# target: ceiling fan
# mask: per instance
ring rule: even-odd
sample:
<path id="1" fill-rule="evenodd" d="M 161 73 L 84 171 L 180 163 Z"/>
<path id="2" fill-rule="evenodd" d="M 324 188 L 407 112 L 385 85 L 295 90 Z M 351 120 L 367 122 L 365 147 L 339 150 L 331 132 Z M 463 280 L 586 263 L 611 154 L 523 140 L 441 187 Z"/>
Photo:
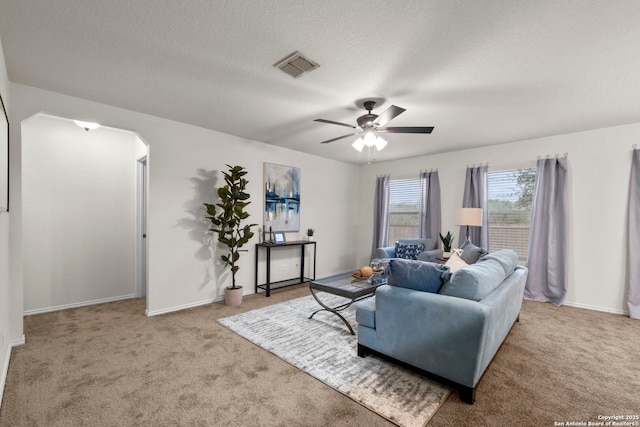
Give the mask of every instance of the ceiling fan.
<path id="1" fill-rule="evenodd" d="M 369 112 L 357 118 L 357 126 L 339 122 L 323 119 L 315 119 L 314 121 L 318 122 L 338 125 L 356 129 L 355 132 L 343 135 L 338 137 L 323 141 L 320 143 L 328 143 L 355 135 L 362 134 L 352 145 L 357 150 L 361 152 L 365 145 L 370 147 L 375 146 L 378 151 L 385 147 L 388 143 L 376 134 L 381 133 L 407 133 L 430 134 L 435 127 L 383 127 L 390 121 L 405 111 L 405 109 L 392 105 L 379 115 L 370 112 L 375 108 L 376 102 L 372 100 L 363 101 L 364 108 Z"/>

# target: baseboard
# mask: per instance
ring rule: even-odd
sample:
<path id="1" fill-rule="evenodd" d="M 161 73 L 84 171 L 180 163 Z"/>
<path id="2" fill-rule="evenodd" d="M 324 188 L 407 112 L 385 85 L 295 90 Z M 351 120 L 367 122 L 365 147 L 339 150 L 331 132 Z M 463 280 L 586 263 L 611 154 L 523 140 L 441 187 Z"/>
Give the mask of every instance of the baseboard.
<path id="1" fill-rule="evenodd" d="M 11 353 L 12 347 L 10 344 L 7 348 L 7 353 L 5 357 L 5 361 L 0 379 L 0 409 L 2 405 L 3 394 L 5 386 L 7 374 L 8 374 L 8 370 Z"/>
<path id="2" fill-rule="evenodd" d="M 18 346 L 23 345 L 26 343 L 25 335 L 22 335 L 22 337 L 20 339 L 16 340 L 10 342 L 10 347 L 14 347 Z"/>
<path id="3" fill-rule="evenodd" d="M 614 314 L 628 316 L 629 312 L 628 311 L 606 308 L 602 307 L 594 306 L 578 303 L 567 302 L 563 302 L 563 305 L 578 308 L 609 313 Z"/>
<path id="4" fill-rule="evenodd" d="M 224 300 L 224 296 L 220 296 L 215 298 L 192 303 L 175 306 L 157 310 L 145 310 L 145 314 L 150 317 L 153 316 L 160 315 L 182 310 L 196 307 Z"/>
<path id="5" fill-rule="evenodd" d="M 88 301 L 57 306 L 38 309 L 28 310 L 24 311 L 23 313 L 25 316 L 50 312 L 74 308 L 117 301 L 128 299 L 135 298 L 134 294 L 105 298 L 101 299 Z"/>
<path id="6" fill-rule="evenodd" d="M 25 336 L 23 335 L 21 339 L 15 340 L 9 343 L 5 360 L 0 379 L 0 409 L 2 405 L 3 395 L 4 391 L 6 382 L 12 349 L 12 348 L 16 346 L 25 344 Z"/>

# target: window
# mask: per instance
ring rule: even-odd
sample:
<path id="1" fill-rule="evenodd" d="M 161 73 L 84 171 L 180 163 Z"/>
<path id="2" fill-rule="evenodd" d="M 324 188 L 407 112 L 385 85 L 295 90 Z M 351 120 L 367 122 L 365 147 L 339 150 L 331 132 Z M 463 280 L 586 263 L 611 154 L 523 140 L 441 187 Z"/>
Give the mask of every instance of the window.
<path id="1" fill-rule="evenodd" d="M 518 169 L 490 172 L 487 176 L 488 200 L 489 251 L 493 252 L 502 249 L 512 249 L 516 251 L 520 261 L 526 262 L 528 255 L 528 244 L 532 205 L 536 174 L 536 168 Z"/>
<path id="2" fill-rule="evenodd" d="M 389 184 L 390 188 L 389 224 L 388 245 L 393 246 L 398 239 L 405 238 L 417 238 L 419 234 L 419 215 L 420 193 L 420 179 L 415 179 L 395 180 L 391 180 Z"/>

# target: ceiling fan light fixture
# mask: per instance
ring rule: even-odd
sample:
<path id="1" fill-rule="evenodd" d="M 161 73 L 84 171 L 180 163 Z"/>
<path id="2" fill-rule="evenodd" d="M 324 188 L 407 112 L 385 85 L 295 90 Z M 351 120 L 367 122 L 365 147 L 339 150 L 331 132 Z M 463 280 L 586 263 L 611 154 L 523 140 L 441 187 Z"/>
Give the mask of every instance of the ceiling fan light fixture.
<path id="1" fill-rule="evenodd" d="M 358 137 L 352 144 L 353 148 L 360 152 L 362 151 L 365 145 L 364 141 L 362 137 Z"/>
<path id="2" fill-rule="evenodd" d="M 382 138 L 378 136 L 376 139 L 375 144 L 376 149 L 379 151 L 380 151 L 387 145 L 387 141 Z"/>
<path id="3" fill-rule="evenodd" d="M 377 137 L 373 130 L 366 130 L 363 139 L 365 145 L 369 147 L 374 146 L 376 142 Z"/>

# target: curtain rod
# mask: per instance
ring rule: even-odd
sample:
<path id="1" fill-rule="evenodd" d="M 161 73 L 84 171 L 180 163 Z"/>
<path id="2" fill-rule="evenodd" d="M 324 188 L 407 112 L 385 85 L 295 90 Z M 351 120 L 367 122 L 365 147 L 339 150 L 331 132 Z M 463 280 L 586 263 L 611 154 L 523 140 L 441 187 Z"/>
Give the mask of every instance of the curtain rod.
<path id="1" fill-rule="evenodd" d="M 487 163 L 472 164 L 472 165 L 467 164 L 467 168 L 477 167 L 486 166 L 488 167 L 489 166 L 489 162 L 485 162 Z"/>
<path id="2" fill-rule="evenodd" d="M 423 170 L 420 170 L 420 173 L 427 172 L 431 173 L 433 172 L 437 172 L 438 170 L 438 168 L 434 169 L 432 168 L 428 170 L 427 169 Z"/>
<path id="3" fill-rule="evenodd" d="M 563 156 L 564 158 L 568 157 L 568 152 L 565 152 Z M 557 153 L 555 153 L 555 158 L 559 158 L 561 156 Z M 550 154 L 546 154 L 546 158 L 548 159 L 552 157 L 551 156 Z M 539 156 L 537 156 L 538 161 L 539 160 L 542 158 L 539 154 Z"/>

